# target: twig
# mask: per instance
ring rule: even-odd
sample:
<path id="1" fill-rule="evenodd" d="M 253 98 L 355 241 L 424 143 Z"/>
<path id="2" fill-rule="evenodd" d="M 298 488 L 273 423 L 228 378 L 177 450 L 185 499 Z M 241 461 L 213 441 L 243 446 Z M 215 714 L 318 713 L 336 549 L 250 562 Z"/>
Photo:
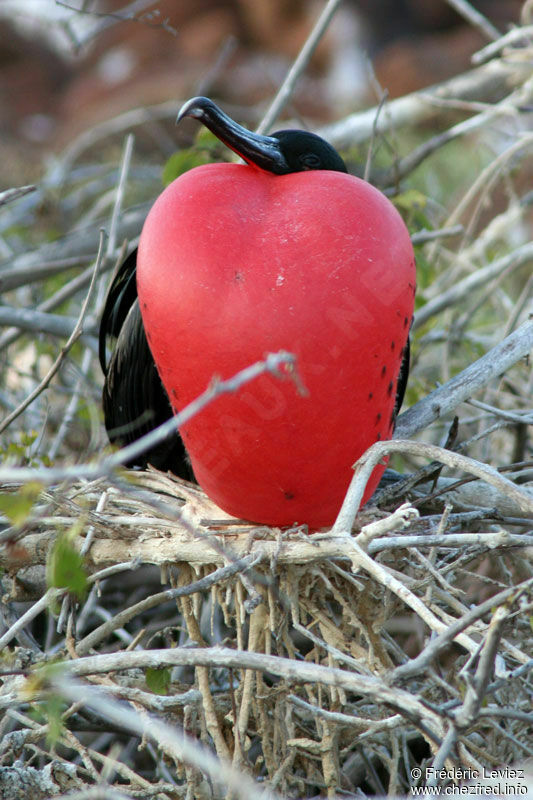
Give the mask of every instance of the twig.
<path id="1" fill-rule="evenodd" d="M 431 547 L 455 549 L 468 547 L 474 545 L 491 550 L 503 547 L 533 547 L 533 535 L 521 534 L 511 534 L 504 530 L 500 530 L 489 533 L 480 533 L 420 534 L 403 535 L 395 537 L 381 537 L 372 541 L 368 547 L 368 553 L 372 555 L 382 551 L 396 548 Z"/>
<path id="2" fill-rule="evenodd" d="M 86 376 L 88 375 L 93 359 L 94 351 L 87 347 L 84 351 L 80 367 L 80 374 L 63 416 L 56 435 L 48 451 L 48 456 L 52 463 L 55 459 L 59 449 L 73 422 L 78 408 L 79 400 L 82 391 L 86 386 Z"/>
<path id="3" fill-rule="evenodd" d="M 367 151 L 363 179 L 368 182 L 371 171 L 373 150 L 377 132 L 377 127 L 380 114 L 388 98 L 388 91 L 383 91 L 376 111 L 376 115 Z"/>
<path id="4" fill-rule="evenodd" d="M 450 238 L 461 234 L 465 231 L 462 225 L 458 224 L 450 227 L 433 230 L 421 230 L 416 232 L 411 235 L 411 241 L 413 245 L 419 245 L 442 238 Z"/>
<path id="5" fill-rule="evenodd" d="M 77 276 L 65 284 L 52 295 L 36 306 L 35 311 L 22 310 L 22 319 L 34 319 L 35 312 L 47 312 L 55 308 L 71 297 L 90 283 L 94 268 L 92 264 Z M 0 350 L 9 346 L 23 333 L 23 329 L 18 327 L 12 327 L 0 334 Z M 53 319 L 56 326 L 56 320 L 61 332 L 57 331 L 57 335 L 67 335 L 76 321 L 72 320 L 72 325 L 64 325 L 65 319 L 68 323 L 68 319 L 57 314 Z M 45 326 L 34 328 L 39 332 L 46 332 L 53 315 L 47 314 L 44 318 Z M 86 329 L 96 335 L 97 331 L 96 324 L 91 327 L 86 321 Z M 110 269 L 110 263 L 103 263 L 99 274 L 101 274 Z M 17 319 L 21 309 L 16 309 Z"/>
<path id="6" fill-rule="evenodd" d="M 525 322 L 513 333 L 460 373 L 432 392 L 398 417 L 394 434 L 394 439 L 403 439 L 413 435 L 437 420 L 452 412 L 461 403 L 470 398 L 473 394 L 503 373 L 521 359 L 527 356 L 533 346 L 533 318 Z"/>
<path id="7" fill-rule="evenodd" d="M 109 237 L 106 252 L 106 258 L 111 258 L 115 250 L 117 235 L 118 222 L 122 207 L 126 185 L 133 150 L 134 140 L 133 134 L 129 133 L 126 137 L 122 155 L 120 172 L 109 230 Z"/>
<path id="8" fill-rule="evenodd" d="M 86 33 L 83 39 L 74 39 L 72 29 L 67 27 L 77 51 L 105 30 L 120 22 L 129 21 L 145 24 L 154 28 L 161 28 L 175 36 L 178 32 L 169 24 L 169 19 L 165 18 L 162 22 L 153 22 L 152 18 L 160 13 L 156 11 L 152 13 L 146 12 L 145 9 L 154 4 L 155 0 L 133 0 L 118 13 L 104 12 L 71 6 L 63 0 L 56 0 L 56 4 L 79 14 L 86 14 L 99 19 L 93 29 Z"/>
<path id="9" fill-rule="evenodd" d="M 432 317 L 459 301 L 469 298 L 473 290 L 483 286 L 490 280 L 504 272 L 513 271 L 533 260 L 533 243 L 529 242 L 485 266 L 476 270 L 462 280 L 457 282 L 448 290 L 439 292 L 437 296 L 430 300 L 416 312 L 413 324 L 413 331 L 424 325 Z"/>
<path id="10" fill-rule="evenodd" d="M 426 159 L 445 145 L 461 136 L 469 134 L 496 121 L 497 117 L 507 116 L 516 117 L 517 111 L 510 98 L 506 97 L 501 102 L 470 118 L 462 121 L 424 142 L 392 166 L 384 177 L 380 178 L 380 183 L 385 185 L 396 184 L 414 171 Z M 429 97 L 427 102 L 432 102 L 433 98 Z"/>
<path id="11" fill-rule="evenodd" d="M 71 701 L 89 706 L 94 712 L 139 736 L 152 741 L 169 756 L 178 762 L 185 761 L 208 775 L 214 783 L 219 784 L 222 780 L 241 800 L 275 800 L 278 796 L 272 791 L 260 789 L 244 772 L 234 770 L 230 764 L 217 758 L 206 748 L 184 733 L 152 716 L 146 716 L 114 700 L 106 690 L 93 688 L 65 676 L 52 681 L 53 690 L 60 696 L 65 697 Z"/>
<path id="12" fill-rule="evenodd" d="M 471 725 L 478 714 L 485 696 L 486 689 L 488 685 L 499 643 L 503 633 L 503 627 L 510 613 L 509 609 L 501 605 L 495 609 L 481 653 L 477 669 L 472 681 L 468 684 L 463 705 L 454 715 L 456 726 L 463 729 Z"/>
<path id="13" fill-rule="evenodd" d="M 27 185 L 25 186 L 13 188 L 0 192 L 0 206 L 7 204 L 27 194 L 35 191 L 37 187 L 34 185 Z"/>
<path id="14" fill-rule="evenodd" d="M 15 326 L 18 328 L 39 333 L 46 333 L 60 337 L 69 335 L 76 326 L 76 320 L 67 316 L 42 313 L 31 309 L 16 308 L 9 306 L 0 305 L 0 326 Z M 89 324 L 84 326 L 87 335 L 94 336 L 97 331 L 95 320 L 89 320 Z"/>
<path id="15" fill-rule="evenodd" d="M 92 260 L 89 256 L 81 256 L 73 256 L 61 259 L 57 259 L 30 266 L 21 266 L 0 271 L 0 292 L 6 292 L 21 286 L 25 286 L 33 282 L 47 279 L 49 277 L 78 266 L 82 263 Z"/>
<path id="16" fill-rule="evenodd" d="M 530 410 L 519 410 L 512 412 L 504 409 L 500 409 L 486 403 L 476 400 L 471 399 L 466 402 L 472 406 L 489 412 L 495 416 L 500 417 L 516 424 L 522 424 L 533 425 L 533 412 Z"/>
<path id="17" fill-rule="evenodd" d="M 482 14 L 476 9 L 466 0 L 445 0 L 451 6 L 464 18 L 491 40 L 499 39 L 501 35 L 497 28 Z"/>
<path id="18" fill-rule="evenodd" d="M 361 549 L 354 539 L 346 537 L 347 554 L 352 561 L 352 571 L 363 569 L 385 588 L 392 592 L 414 611 L 428 626 L 432 630 L 440 633 L 446 631 L 447 625 L 437 618 L 421 599 L 417 596 L 403 583 L 388 570 Z M 477 652 L 478 644 L 461 632 L 457 637 L 457 641 L 471 653 Z"/>
<path id="19" fill-rule="evenodd" d="M 136 457 L 154 445 L 165 440 L 170 433 L 190 419 L 219 395 L 234 392 L 258 376 L 267 372 L 278 377 L 290 377 L 297 382 L 297 388 L 301 390 L 294 368 L 295 358 L 292 354 L 282 351 L 274 354 L 267 354 L 264 360 L 247 367 L 229 379 L 214 381 L 207 390 L 178 414 L 168 420 L 160 426 L 129 445 L 102 459 L 94 464 L 36 469 L 23 467 L 4 468 L 0 467 L 0 483 L 35 481 L 48 485 L 64 480 L 83 479 L 92 480 L 104 476 L 109 476 L 118 467 Z M 287 365 L 292 369 L 283 373 L 279 370 L 282 365 Z"/>
<path id="20" fill-rule="evenodd" d="M 494 468 L 462 455 L 434 445 L 404 440 L 396 440 L 375 443 L 363 454 L 354 467 L 354 476 L 331 533 L 338 535 L 351 530 L 356 514 L 359 509 L 366 485 L 375 467 L 382 461 L 384 457 L 393 453 L 405 453 L 437 461 L 453 468 L 462 470 L 477 477 L 493 486 L 507 496 L 523 510 L 533 514 L 533 496 L 529 494 L 501 475 Z"/>
<path id="21" fill-rule="evenodd" d="M 375 521 L 364 526 L 359 534 L 355 537 L 355 541 L 363 550 L 367 551 L 371 542 L 384 534 L 395 530 L 407 528 L 415 520 L 419 518 L 419 512 L 407 503 L 401 506 L 392 514 L 384 519 Z"/>
<path id="22" fill-rule="evenodd" d="M 94 630 L 77 644 L 76 651 L 79 656 L 86 655 L 90 650 L 116 630 L 126 624 L 138 615 L 171 600 L 186 596 L 209 589 L 218 583 L 240 572 L 245 572 L 257 565 L 262 558 L 261 552 L 238 560 L 224 567 L 218 569 L 201 579 L 185 586 L 167 590 L 151 596 L 130 607 L 123 610 Z"/>
<path id="23" fill-rule="evenodd" d="M 518 42 L 524 42 L 529 37 L 533 36 L 533 25 L 513 28 L 506 33 L 498 37 L 497 40 L 492 42 L 473 54 L 471 60 L 473 64 L 480 64 L 484 63 L 497 55 L 508 46 Z"/>
<path id="24" fill-rule="evenodd" d="M 390 101 L 387 105 L 387 114 L 382 117 L 380 128 L 382 134 L 408 125 L 412 127 L 437 115 L 438 109 L 426 99 L 434 95 L 439 99 L 485 100 L 493 102 L 507 96 L 514 87 L 521 86 L 526 78 L 532 74 L 531 66 L 526 64 L 521 65 L 509 64 L 502 60 L 494 60 L 489 63 L 434 86 Z M 337 147 L 344 148 L 362 143 L 370 138 L 376 114 L 376 106 L 367 110 L 353 114 L 344 119 L 320 129 L 318 133 Z"/>
<path id="25" fill-rule="evenodd" d="M 455 206 L 445 225 L 455 224 L 461 217 L 476 196 L 486 197 L 490 186 L 496 181 L 503 167 L 511 162 L 517 154 L 524 150 L 526 151 L 533 146 L 533 133 L 525 132 L 520 134 L 514 142 L 495 157 L 478 175 L 463 197 Z M 522 91 L 529 99 L 532 89 L 531 83 L 532 77 L 526 82 L 527 90 L 522 85 Z M 465 232 L 465 236 L 469 234 L 469 229 L 473 229 L 473 218 Z M 478 201 L 478 213 L 480 209 L 481 201 Z"/>
<path id="26" fill-rule="evenodd" d="M 92 279 L 77 321 L 68 340 L 62 348 L 59 354 L 45 376 L 39 384 L 16 409 L 7 416 L 0 424 L 0 434 L 11 424 L 11 422 L 15 419 L 36 399 L 49 384 L 59 369 L 65 357 L 75 342 L 82 335 L 85 315 L 89 304 L 99 271 L 100 264 L 103 257 L 103 251 L 105 236 L 104 231 L 101 230 L 99 246 Z"/>
<path id="27" fill-rule="evenodd" d="M 438 740 L 441 727 L 440 718 L 425 706 L 418 698 L 397 688 L 391 690 L 381 678 L 357 674 L 337 668 L 254 652 L 241 651 L 219 646 L 195 648 L 176 648 L 169 650 L 136 651 L 88 656 L 65 664 L 65 671 L 59 679 L 60 683 L 69 675 L 77 677 L 96 674 L 105 674 L 117 670 L 171 666 L 186 666 L 221 667 L 227 669 L 249 669 L 269 672 L 291 682 L 318 684 L 340 687 L 361 694 L 378 702 L 389 704 L 401 713 L 407 713 L 431 726 L 434 735 Z"/>
<path id="28" fill-rule="evenodd" d="M 314 51 L 340 5 L 343 0 L 328 0 L 319 17 L 314 27 L 290 69 L 277 94 L 258 127 L 256 132 L 263 133 L 269 129 L 277 118 L 293 92 L 296 83 L 302 73 L 305 69 Z"/>
<path id="29" fill-rule="evenodd" d="M 39 614 L 47 609 L 50 603 L 62 596 L 66 590 L 65 589 L 49 588 L 46 593 L 23 614 L 19 618 L 0 638 L 0 653 L 9 643 L 24 627 L 35 619 Z"/>
<path id="30" fill-rule="evenodd" d="M 433 761 L 431 773 L 429 778 L 426 783 L 426 788 L 437 786 L 440 782 L 439 771 L 443 769 L 446 761 L 449 757 L 458 737 L 458 733 L 456 728 L 454 725 L 450 725 L 447 733 Z"/>
<path id="31" fill-rule="evenodd" d="M 508 602 L 512 598 L 521 596 L 523 592 L 528 591 L 533 587 L 533 578 L 502 591 L 472 609 L 451 625 L 442 633 L 430 641 L 419 655 L 405 664 L 395 668 L 390 674 L 389 679 L 392 684 L 415 676 L 427 668 L 438 656 L 442 651 L 448 647 L 458 634 L 498 606 Z"/>

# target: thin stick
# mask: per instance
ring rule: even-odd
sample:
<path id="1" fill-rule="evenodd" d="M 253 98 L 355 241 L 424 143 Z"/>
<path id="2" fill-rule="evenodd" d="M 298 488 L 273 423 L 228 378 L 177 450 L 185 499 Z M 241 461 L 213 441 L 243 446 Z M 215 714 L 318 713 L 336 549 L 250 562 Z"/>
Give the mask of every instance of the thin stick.
<path id="1" fill-rule="evenodd" d="M 254 781 L 241 771 L 234 770 L 230 764 L 217 758 L 205 747 L 175 727 L 167 724 L 152 716 L 147 716 L 113 699 L 107 691 L 93 688 L 61 675 L 53 683 L 53 688 L 58 695 L 68 698 L 71 702 L 82 703 L 90 707 L 99 715 L 140 736 L 152 741 L 168 755 L 178 762 L 183 761 L 192 765 L 206 774 L 218 785 L 222 780 L 241 800 L 273 800 L 279 796 L 271 791 L 260 788 Z"/>
<path id="2" fill-rule="evenodd" d="M 422 703 L 419 698 L 397 688 L 391 688 L 379 677 L 356 674 L 352 671 L 267 654 L 237 650 L 221 646 L 207 647 L 175 648 L 168 650 L 161 649 L 104 654 L 84 657 L 64 665 L 65 671 L 57 678 L 62 686 L 67 675 L 78 676 L 107 673 L 118 670 L 156 668 L 170 666 L 221 667 L 227 669 L 249 669 L 269 672 L 291 682 L 318 684 L 340 687 L 390 705 L 399 711 L 430 724 L 436 736 L 441 728 L 439 717 Z"/>
<path id="3" fill-rule="evenodd" d="M 50 603 L 59 598 L 67 589 L 49 588 L 46 593 L 21 616 L 16 621 L 0 638 L 0 653 L 9 643 L 24 627 L 35 619 L 40 613 L 48 608 Z"/>
<path id="4" fill-rule="evenodd" d="M 473 64 L 480 64 L 484 63 L 497 55 L 508 46 L 516 42 L 523 42 L 529 37 L 533 35 L 533 25 L 523 26 L 512 29 L 505 34 L 499 37 L 496 41 L 492 42 L 473 54 L 471 60 Z"/>
<path id="5" fill-rule="evenodd" d="M 437 239 L 454 237 L 463 233 L 464 229 L 461 223 L 450 227 L 433 230 L 429 230 L 423 229 L 412 234 L 411 237 L 411 241 L 413 245 L 420 245 Z"/>
<path id="6" fill-rule="evenodd" d="M 441 292 L 416 312 L 413 324 L 413 330 L 417 329 L 438 313 L 460 301 L 470 297 L 471 293 L 478 288 L 486 285 L 487 281 L 507 271 L 513 271 L 528 263 L 533 261 L 533 242 L 528 242 L 511 252 L 493 261 L 486 266 L 476 270 L 462 280 L 458 281 L 449 289 Z"/>
<path id="7" fill-rule="evenodd" d="M 236 391 L 249 382 L 265 372 L 281 377 L 280 368 L 282 364 L 288 365 L 291 371 L 287 370 L 283 375 L 298 380 L 294 370 L 295 358 L 292 354 L 281 351 L 274 354 L 267 354 L 264 360 L 256 363 L 242 370 L 231 378 L 213 382 L 204 393 L 194 400 L 179 413 L 149 433 L 127 446 L 118 450 L 111 455 L 94 464 L 41 469 L 9 467 L 0 468 L 0 483 L 36 481 L 49 485 L 64 480 L 86 479 L 90 480 L 109 475 L 118 467 L 139 455 L 159 442 L 164 441 L 175 428 L 182 425 L 200 411 L 219 395 Z"/>
<path id="8" fill-rule="evenodd" d="M 121 162 L 121 166 L 119 179 L 116 191 L 116 195 L 110 224 L 108 244 L 106 250 L 106 258 L 111 258 L 115 250 L 119 217 L 121 212 L 128 174 L 129 171 L 135 138 L 133 134 L 129 133 L 126 137 Z"/>
<path id="9" fill-rule="evenodd" d="M 121 611 L 94 630 L 78 643 L 75 650 L 79 656 L 85 655 L 100 642 L 105 639 L 116 630 L 131 621 L 134 617 L 168 601 L 187 596 L 194 593 L 205 591 L 220 582 L 226 580 L 239 572 L 245 572 L 253 568 L 263 558 L 260 552 L 245 557 L 212 572 L 205 577 L 185 586 L 169 589 L 149 597 Z"/>
<path id="10" fill-rule="evenodd" d="M 56 292 L 41 303 L 37 305 L 34 311 L 30 311 L 26 309 L 9 309 L 18 313 L 22 312 L 23 319 L 36 312 L 48 312 L 60 305 L 89 284 L 93 273 L 93 266 L 91 265 L 78 275 L 63 286 Z M 19 327 L 9 327 L 0 337 L 0 350 L 12 344 L 24 331 Z M 72 328 L 72 324 L 68 326 L 66 334 L 63 329 L 64 323 L 69 321 L 63 316 L 46 314 L 45 319 L 47 326 L 52 319 L 61 323 L 61 335 L 67 335 Z M 111 268 L 111 264 L 104 262 L 101 267 L 100 273 L 102 274 Z M 47 331 L 47 327 L 40 327 L 37 323 L 33 329 L 40 332 Z M 96 334 L 96 325 L 93 332 Z"/>
<path id="11" fill-rule="evenodd" d="M 13 201 L 23 196 L 36 190 L 37 187 L 34 185 L 25 185 L 25 186 L 13 188 L 0 192 L 0 206 L 4 205 Z"/>
<path id="12" fill-rule="evenodd" d="M 446 0 L 448 4 L 454 8 L 460 15 L 486 36 L 489 40 L 497 40 L 502 36 L 499 30 L 482 14 L 477 10 L 466 0 Z"/>
<path id="13" fill-rule="evenodd" d="M 504 606 L 498 606 L 494 612 L 480 656 L 478 666 L 473 681 L 469 682 L 462 707 L 455 715 L 455 720 L 458 727 L 467 728 L 477 717 L 483 701 L 492 671 L 499 644 L 503 633 L 503 627 L 510 614 L 510 609 Z"/>
<path id="14" fill-rule="evenodd" d="M 84 262 L 89 262 L 93 259 L 88 255 L 79 255 L 45 261 L 39 264 L 18 266 L 10 269 L 2 270 L 0 274 L 0 291 L 4 292 L 27 285 L 30 283 L 47 279 L 49 277 L 79 266 Z"/>
<path id="15" fill-rule="evenodd" d="M 434 96 L 439 100 L 469 100 L 473 98 L 477 101 L 489 100 L 493 102 L 508 96 L 510 90 L 523 85 L 524 81 L 531 73 L 530 67 L 525 65 L 518 68 L 516 64 L 509 64 L 502 60 L 495 60 L 487 64 L 452 78 L 446 82 L 391 100 L 387 105 L 387 114 L 382 117 L 380 127 L 382 134 L 406 126 L 413 127 L 436 116 L 440 108 L 431 104 L 428 99 Z M 324 127 L 317 132 L 336 147 L 343 148 L 363 143 L 371 136 L 376 114 L 376 107 L 352 114 L 345 118 Z"/>
<path id="16" fill-rule="evenodd" d="M 19 328 L 38 333 L 47 333 L 58 337 L 68 336 L 76 325 L 76 319 L 69 317 L 43 313 L 27 308 L 16 308 L 4 305 L 0 305 L 0 326 L 15 326 Z M 86 328 L 86 332 L 93 336 L 96 332 L 96 325 L 94 321 L 89 319 L 89 324 Z"/>
<path id="17" fill-rule="evenodd" d="M 69 338 L 45 376 L 39 384 L 17 408 L 0 423 L 0 434 L 42 393 L 48 385 L 59 369 L 65 357 L 75 342 L 81 335 L 83 331 L 83 324 L 85 316 L 93 291 L 99 271 L 100 264 L 103 258 L 103 252 L 105 237 L 105 232 L 101 230 L 98 252 L 91 282 L 85 299 L 82 305 L 78 319 L 74 328 Z"/>
<path id="18" fill-rule="evenodd" d="M 388 91 L 383 91 L 378 105 L 367 152 L 364 173 L 363 177 L 365 181 L 369 180 L 371 169 L 373 152 L 377 131 L 377 126 L 380 114 L 388 97 Z"/>
<path id="19" fill-rule="evenodd" d="M 401 440 L 374 443 L 363 455 L 354 466 L 354 476 L 332 530 L 333 536 L 351 531 L 356 514 L 359 509 L 366 485 L 375 467 L 382 461 L 384 457 L 393 453 L 404 453 L 437 461 L 450 467 L 462 470 L 477 477 L 495 487 L 525 511 L 533 515 L 533 495 L 529 494 L 501 475 L 494 468 L 455 452 L 431 444 Z"/>
<path id="20" fill-rule="evenodd" d="M 528 591 L 533 585 L 533 578 L 518 585 L 505 589 L 472 609 L 451 625 L 442 633 L 431 641 L 417 657 L 402 665 L 395 668 L 390 675 L 390 680 L 394 683 L 415 676 L 427 668 L 442 651 L 448 647 L 458 634 L 498 606 L 508 602 L 510 598 L 521 596 L 524 591 Z"/>
<path id="21" fill-rule="evenodd" d="M 343 0 L 328 0 L 317 21 L 312 31 L 290 69 L 271 105 L 267 111 L 257 129 L 257 133 L 263 133 L 268 130 L 277 118 L 289 99 L 294 90 L 295 84 L 307 66 L 312 55 L 330 23 L 333 16 Z"/>
<path id="22" fill-rule="evenodd" d="M 460 373 L 432 392 L 398 417 L 394 435 L 394 439 L 405 439 L 426 427 L 436 420 L 452 412 L 461 403 L 470 398 L 473 394 L 503 373 L 521 359 L 526 357 L 533 347 L 533 319 L 530 319 L 483 356 Z"/>

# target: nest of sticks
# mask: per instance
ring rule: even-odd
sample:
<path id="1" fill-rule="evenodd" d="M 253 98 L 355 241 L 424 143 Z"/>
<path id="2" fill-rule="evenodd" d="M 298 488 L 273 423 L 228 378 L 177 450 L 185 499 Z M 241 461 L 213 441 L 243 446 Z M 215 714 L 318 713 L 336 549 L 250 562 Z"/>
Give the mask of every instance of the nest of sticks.
<path id="1" fill-rule="evenodd" d="M 115 774 L 110 784 L 130 797 L 225 797 L 228 784 L 237 795 L 260 796 L 258 780 L 280 797 L 353 796 L 355 792 L 403 794 L 440 766 L 452 776 L 478 777 L 499 765 L 522 760 L 530 737 L 531 597 L 533 582 L 523 552 L 533 537 L 517 529 L 528 525 L 527 517 L 515 519 L 516 534 L 503 529 L 494 511 L 440 509 L 431 482 L 407 490 L 396 512 L 370 504 L 358 515 L 352 533 L 270 529 L 234 520 L 216 507 L 198 487 L 159 472 L 134 472 L 134 480 L 103 479 L 44 490 L 19 535 L 8 540 L 4 587 L 11 608 L 28 601 L 34 617 L 54 603 L 64 638 L 60 651 L 65 671 L 47 671 L 28 634 L 8 660 L 0 703 L 8 707 L 21 690 L 31 705 L 44 708 L 56 691 L 67 701 L 52 751 L 39 742 L 51 720 L 35 721 L 28 711 L 17 712 L 24 729 L 5 734 L 2 746 L 4 762 L 28 749 L 49 759 L 50 779 L 57 787 L 90 785 L 102 770 Z M 44 588 L 46 563 L 58 535 L 74 529 L 89 575 L 88 593 L 77 609 L 64 589 Z M 217 752 L 220 773 L 205 768 L 206 747 Z M 97 747 L 98 736 L 114 748 Z M 47 785 L 41 770 L 36 785 Z M 13 781 L 13 766 L 3 776 Z M 186 730 L 186 744 L 176 732 Z"/>

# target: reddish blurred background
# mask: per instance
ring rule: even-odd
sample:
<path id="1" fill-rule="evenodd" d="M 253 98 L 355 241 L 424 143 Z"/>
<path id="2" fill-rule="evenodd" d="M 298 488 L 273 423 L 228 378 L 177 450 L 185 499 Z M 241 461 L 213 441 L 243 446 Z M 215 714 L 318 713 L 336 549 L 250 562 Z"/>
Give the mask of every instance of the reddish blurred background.
<path id="1" fill-rule="evenodd" d="M 175 99 L 177 105 L 186 97 L 202 92 L 240 106 L 268 106 L 324 4 L 307 0 L 164 0 L 151 3 L 102 0 L 83 4 L 97 14 L 79 13 L 49 0 L 4 1 L 0 6 L 0 134 L 1 188 L 25 178 L 45 151 L 57 151 L 87 128 L 129 109 Z M 298 84 L 289 109 L 290 116 L 324 123 L 376 101 L 376 85 L 387 89 L 392 97 L 438 82 L 469 68 L 471 54 L 488 40 L 458 15 L 444 0 L 345 0 L 305 75 Z M 519 17 L 520 0 L 478 0 L 475 4 L 502 33 Z M 122 22 L 108 14 L 135 17 Z M 80 0 L 72 0 L 72 8 L 81 5 Z"/>

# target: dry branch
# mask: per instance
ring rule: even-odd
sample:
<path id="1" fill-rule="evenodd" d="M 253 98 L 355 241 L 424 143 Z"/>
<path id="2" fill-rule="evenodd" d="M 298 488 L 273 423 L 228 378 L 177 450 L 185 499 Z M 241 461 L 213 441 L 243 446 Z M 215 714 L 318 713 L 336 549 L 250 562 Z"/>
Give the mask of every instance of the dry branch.
<path id="1" fill-rule="evenodd" d="M 445 384 L 432 392 L 407 411 L 402 413 L 398 418 L 394 434 L 395 439 L 402 439 L 413 435 L 435 421 L 454 411 L 458 405 L 468 399 L 493 379 L 499 376 L 521 359 L 526 357 L 533 347 L 533 319 L 530 319 L 514 332 L 483 356 Z M 530 249 L 533 253 L 533 244 Z"/>
<path id="2" fill-rule="evenodd" d="M 497 103 L 514 89 L 521 86 L 532 74 L 531 65 L 526 61 L 509 61 L 502 59 L 491 61 L 487 64 L 432 87 L 389 101 L 380 117 L 379 132 L 383 134 L 396 129 L 415 126 L 439 116 L 441 109 L 438 103 L 444 100 Z M 344 148 L 367 141 L 371 136 L 378 108 L 377 107 L 353 114 L 345 119 L 321 129 L 320 134 L 337 147 Z M 433 105 L 432 100 L 438 101 Z"/>

